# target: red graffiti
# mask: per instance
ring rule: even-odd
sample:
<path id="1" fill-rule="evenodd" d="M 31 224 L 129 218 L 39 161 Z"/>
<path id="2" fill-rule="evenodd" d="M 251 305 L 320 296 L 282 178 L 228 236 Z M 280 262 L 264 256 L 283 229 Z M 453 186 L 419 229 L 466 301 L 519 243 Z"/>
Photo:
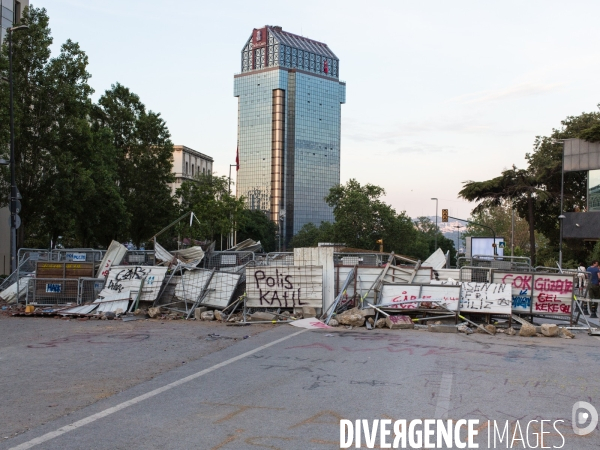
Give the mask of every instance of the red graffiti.
<path id="1" fill-rule="evenodd" d="M 561 303 L 535 303 L 535 311 L 554 313 L 570 314 L 571 310 L 571 306 L 567 304 Z"/>
<path id="2" fill-rule="evenodd" d="M 502 284 L 512 284 L 513 288 L 526 289 L 528 290 L 531 289 L 532 276 L 520 275 L 515 277 L 514 274 L 506 274 L 502 279 Z"/>
<path id="3" fill-rule="evenodd" d="M 573 282 L 569 280 L 554 280 L 547 278 L 536 278 L 534 285 L 535 289 L 539 291 L 553 292 L 557 292 L 561 294 L 568 294 L 572 293 L 573 289 Z"/>

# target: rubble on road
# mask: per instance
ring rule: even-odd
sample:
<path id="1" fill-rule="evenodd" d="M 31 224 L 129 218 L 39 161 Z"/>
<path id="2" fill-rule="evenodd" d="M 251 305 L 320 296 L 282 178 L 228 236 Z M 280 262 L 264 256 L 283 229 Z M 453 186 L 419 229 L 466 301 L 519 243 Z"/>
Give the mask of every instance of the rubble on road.
<path id="1" fill-rule="evenodd" d="M 37 269 L 23 274 L 17 271 L 0 286 L 0 313 L 22 316 L 75 318 L 85 320 L 182 320 L 213 321 L 225 325 L 279 324 L 297 322 L 318 329 L 324 324 L 334 329 L 353 329 L 364 326 L 365 331 L 386 328 L 393 330 L 415 329 L 438 333 L 486 334 L 491 336 L 556 337 L 571 339 L 576 336 L 568 329 L 555 323 L 539 323 L 546 315 L 541 313 L 535 314 L 530 302 L 528 311 L 521 307 L 522 297 L 515 303 L 516 287 L 503 281 L 517 276 L 542 277 L 547 284 L 537 283 L 536 290 L 552 289 L 554 280 L 566 290 L 554 305 L 538 305 L 538 310 L 549 313 L 547 319 L 578 321 L 568 310 L 569 285 L 568 274 L 511 273 L 507 268 L 502 270 L 490 269 L 485 282 L 464 276 L 460 269 L 445 269 L 445 255 L 439 250 L 422 262 L 398 255 L 353 250 L 353 255 L 334 253 L 332 248 L 297 249 L 292 253 L 253 255 L 261 244 L 248 240 L 227 251 L 215 252 L 213 245 L 168 251 L 156 243 L 152 261 L 142 254 L 131 254 L 122 244 L 112 243 L 98 267 L 99 258 L 84 266 L 71 261 L 42 260 L 38 254 L 28 265 Z M 64 292 L 71 281 L 75 286 L 73 293 Z M 61 272 L 65 278 L 49 278 L 55 272 Z M 530 317 L 533 324 L 521 317 Z"/>

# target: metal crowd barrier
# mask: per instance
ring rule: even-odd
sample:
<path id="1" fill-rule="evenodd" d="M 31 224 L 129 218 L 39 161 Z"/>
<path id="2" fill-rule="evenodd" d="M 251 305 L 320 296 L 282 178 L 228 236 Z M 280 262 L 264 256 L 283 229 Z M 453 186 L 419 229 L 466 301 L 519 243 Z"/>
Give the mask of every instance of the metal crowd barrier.
<path id="1" fill-rule="evenodd" d="M 30 278 L 26 280 L 28 284 L 26 291 L 26 304 L 32 303 L 38 305 L 66 305 L 68 304 L 79 305 L 92 302 L 97 299 L 100 292 L 103 288 L 105 283 L 105 279 L 87 278 Z"/>

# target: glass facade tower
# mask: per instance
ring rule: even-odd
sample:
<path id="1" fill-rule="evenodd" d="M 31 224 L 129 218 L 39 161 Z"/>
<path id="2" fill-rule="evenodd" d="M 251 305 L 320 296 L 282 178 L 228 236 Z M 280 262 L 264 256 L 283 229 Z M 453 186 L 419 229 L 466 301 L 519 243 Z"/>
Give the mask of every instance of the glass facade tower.
<path id="1" fill-rule="evenodd" d="M 0 0 L 0 45 L 4 42 L 7 31 L 5 31 L 18 23 L 22 16 L 23 9 L 29 5 L 29 0 Z"/>
<path id="2" fill-rule="evenodd" d="M 281 229 L 285 243 L 307 223 L 311 222 L 318 226 L 323 221 L 333 221 L 332 209 L 323 201 L 330 188 L 340 182 L 340 138 L 341 104 L 345 102 L 345 83 L 339 80 L 339 60 L 326 44 L 286 32 L 275 26 L 265 26 L 252 32 L 241 53 L 241 73 L 234 76 L 234 96 L 238 97 L 238 145 L 239 167 L 236 190 L 238 196 L 244 196 L 249 209 L 262 209 Z"/>

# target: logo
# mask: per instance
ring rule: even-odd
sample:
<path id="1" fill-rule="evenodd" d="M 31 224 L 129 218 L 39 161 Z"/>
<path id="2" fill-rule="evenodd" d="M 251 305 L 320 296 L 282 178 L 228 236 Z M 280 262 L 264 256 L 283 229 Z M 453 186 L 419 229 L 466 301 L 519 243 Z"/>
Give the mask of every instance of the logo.
<path id="1" fill-rule="evenodd" d="M 576 435 L 583 436 L 591 433 L 595 429 L 598 424 L 598 413 L 594 406 L 589 403 L 580 400 L 573 405 L 572 414 L 572 424 L 573 430 Z"/>

